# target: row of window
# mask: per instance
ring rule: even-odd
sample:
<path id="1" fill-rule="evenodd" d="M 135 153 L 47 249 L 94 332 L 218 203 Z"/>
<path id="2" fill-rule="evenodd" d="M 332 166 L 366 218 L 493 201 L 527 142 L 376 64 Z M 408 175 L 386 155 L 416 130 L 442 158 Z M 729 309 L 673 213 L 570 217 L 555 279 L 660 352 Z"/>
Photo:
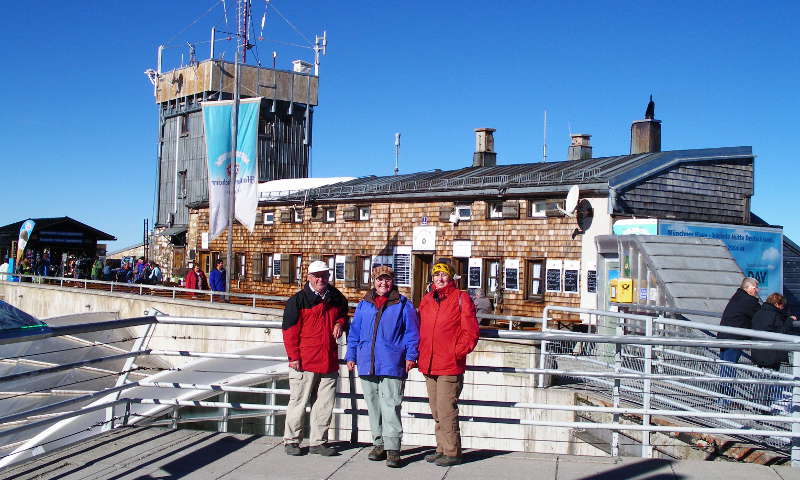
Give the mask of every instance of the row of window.
<path id="1" fill-rule="evenodd" d="M 482 289 L 490 296 L 499 290 L 524 292 L 527 299 L 541 301 L 545 293 L 579 293 L 579 261 L 539 259 L 451 258 L 450 262 L 456 273 L 456 281 L 460 289 Z M 328 264 L 330 284 L 352 288 L 367 289 L 372 287 L 371 270 L 378 265 L 389 265 L 395 269 L 395 285 L 408 287 L 412 284 L 412 259 L 409 247 L 396 247 L 392 255 L 371 256 L 367 255 L 354 256 L 329 254 L 311 260 L 319 259 Z M 299 254 L 261 253 L 252 256 L 252 273 L 246 277 L 246 254 L 236 252 L 233 274 L 237 280 L 246 278 L 258 282 L 279 282 L 302 286 L 305 281 L 303 265 L 304 257 Z M 221 255 L 217 252 L 201 254 L 204 266 L 208 272 L 215 261 Z M 588 285 L 589 291 L 595 290 L 591 277 Z M 523 267 L 525 283 L 520 283 Z"/>
<path id="2" fill-rule="evenodd" d="M 492 219 L 519 218 L 519 203 L 515 201 L 496 201 L 487 203 L 486 218 Z M 564 200 L 529 200 L 528 205 L 528 217 L 539 218 L 558 212 L 564 208 Z M 440 219 L 445 221 L 455 219 L 459 221 L 469 221 L 475 218 L 472 203 L 457 204 L 451 209 L 444 207 L 440 213 Z M 343 216 L 345 221 L 370 221 L 371 206 L 358 205 L 351 207 L 345 208 Z M 323 207 L 319 209 L 312 207 L 311 212 L 312 220 L 333 223 L 337 221 L 337 207 Z M 303 223 L 304 219 L 304 209 L 300 207 L 292 207 L 282 212 L 281 222 Z M 272 226 L 276 221 L 276 210 L 263 211 L 263 224 Z"/>

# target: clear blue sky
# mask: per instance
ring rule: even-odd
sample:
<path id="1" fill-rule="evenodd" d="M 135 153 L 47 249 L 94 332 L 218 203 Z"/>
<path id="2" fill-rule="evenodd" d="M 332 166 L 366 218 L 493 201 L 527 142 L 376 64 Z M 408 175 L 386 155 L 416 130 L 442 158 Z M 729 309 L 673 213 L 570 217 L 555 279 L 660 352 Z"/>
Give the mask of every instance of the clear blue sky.
<path id="1" fill-rule="evenodd" d="M 309 39 L 327 29 L 330 49 L 320 68 L 320 103 L 315 116 L 312 176 L 389 175 L 393 167 L 393 134 L 402 131 L 401 173 L 439 168 L 452 169 L 470 165 L 476 127 L 494 127 L 499 164 L 541 161 L 543 110 L 548 109 L 549 160 L 565 160 L 570 131 L 591 134 L 595 156 L 628 154 L 630 122 L 642 118 L 649 94 L 653 94 L 662 128 L 663 150 L 750 145 L 757 156 L 752 210 L 771 223 L 784 225 L 786 235 L 800 242 L 800 220 L 796 190 L 800 62 L 796 21 L 800 14 L 800 1 L 663 2 L 533 1 L 474 2 L 464 1 L 324 1 L 272 0 L 272 4 Z M 49 0 L 34 2 L 11 2 L 5 6 L 2 130 L 4 186 L 0 195 L 0 225 L 31 217 L 70 216 L 118 237 L 112 249 L 140 242 L 143 218 L 152 216 L 156 165 L 157 112 L 150 84 L 142 72 L 155 66 L 157 45 L 169 42 L 164 69 L 169 69 L 188 59 L 187 41 L 197 43 L 198 59 L 208 58 L 210 27 L 233 30 L 236 0 L 227 0 L 228 27 L 221 3 L 210 0 L 174 1 L 161 0 L 68 2 Z M 278 67 L 289 69 L 294 58 L 312 59 L 311 51 L 287 45 L 306 42 L 271 8 L 262 41 L 257 42 L 259 57 L 271 64 L 271 51 L 278 51 Z M 234 42 L 219 42 L 218 49 L 232 60 Z M 253 0 L 255 23 L 260 23 L 264 1 Z"/>

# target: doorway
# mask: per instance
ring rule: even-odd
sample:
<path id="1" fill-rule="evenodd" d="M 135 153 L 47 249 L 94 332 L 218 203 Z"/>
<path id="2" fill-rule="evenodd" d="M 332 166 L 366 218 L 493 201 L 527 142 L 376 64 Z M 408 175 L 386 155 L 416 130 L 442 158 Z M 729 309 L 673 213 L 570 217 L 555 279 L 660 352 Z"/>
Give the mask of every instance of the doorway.
<path id="1" fill-rule="evenodd" d="M 425 295 L 427 287 L 431 281 L 431 272 L 433 257 L 434 256 L 429 254 L 423 255 L 415 253 L 414 258 L 413 283 L 412 294 L 412 302 L 418 307 L 423 296 Z"/>

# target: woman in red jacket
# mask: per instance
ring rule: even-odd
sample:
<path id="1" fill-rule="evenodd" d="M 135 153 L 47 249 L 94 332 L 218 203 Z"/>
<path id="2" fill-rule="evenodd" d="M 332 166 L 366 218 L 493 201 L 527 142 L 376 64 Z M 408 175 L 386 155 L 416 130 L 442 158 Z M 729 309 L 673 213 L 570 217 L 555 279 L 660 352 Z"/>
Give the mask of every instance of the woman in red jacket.
<path id="1" fill-rule="evenodd" d="M 184 279 L 184 284 L 185 288 L 195 290 L 208 290 L 208 283 L 205 274 L 201 269 L 199 264 L 195 264 L 192 269 L 188 271 Z M 196 298 L 196 294 L 193 291 L 192 298 Z"/>
<path id="2" fill-rule="evenodd" d="M 457 402 L 463 387 L 463 377 L 467 356 L 477 345 L 479 331 L 474 304 L 468 294 L 457 289 L 452 279 L 453 271 L 447 263 L 436 263 L 432 270 L 432 290 L 424 296 L 419 306 L 420 320 L 420 334 L 418 368 L 425 376 L 431 412 L 434 419 L 437 445 L 436 452 L 425 456 L 426 461 L 442 466 L 456 465 L 461 462 L 461 444 Z"/>

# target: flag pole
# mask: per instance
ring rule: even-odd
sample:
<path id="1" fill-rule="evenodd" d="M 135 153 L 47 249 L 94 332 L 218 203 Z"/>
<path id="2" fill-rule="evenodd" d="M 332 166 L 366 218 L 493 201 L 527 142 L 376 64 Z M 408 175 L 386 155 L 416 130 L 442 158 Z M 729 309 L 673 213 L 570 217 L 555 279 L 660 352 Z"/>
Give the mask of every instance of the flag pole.
<path id="1" fill-rule="evenodd" d="M 238 122 L 240 98 L 240 47 L 242 43 L 241 35 L 237 35 L 237 46 L 235 56 L 234 85 L 234 101 L 232 109 L 231 122 L 231 148 L 229 198 L 228 205 L 228 212 L 227 243 L 225 269 L 226 273 L 226 290 L 229 294 L 232 290 L 231 280 L 232 276 L 233 256 L 232 247 L 233 225 L 235 213 L 235 192 L 237 168 L 237 148 Z M 230 300 L 230 296 L 226 299 Z"/>

